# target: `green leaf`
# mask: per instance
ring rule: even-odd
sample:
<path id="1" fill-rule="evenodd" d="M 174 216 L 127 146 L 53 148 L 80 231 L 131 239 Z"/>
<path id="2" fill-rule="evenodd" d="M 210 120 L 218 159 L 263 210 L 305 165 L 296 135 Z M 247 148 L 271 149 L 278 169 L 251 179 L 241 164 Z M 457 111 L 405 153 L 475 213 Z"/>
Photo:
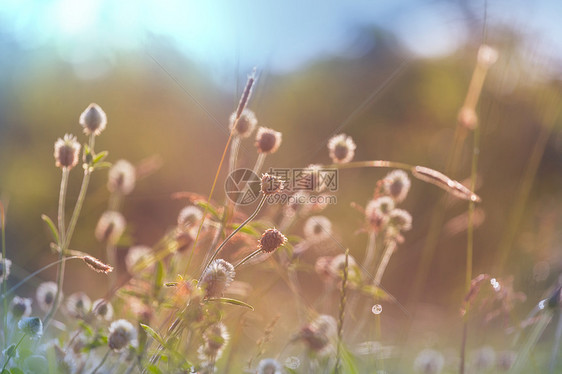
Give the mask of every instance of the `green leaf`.
<path id="1" fill-rule="evenodd" d="M 207 211 L 211 213 L 212 217 L 213 215 L 215 219 L 220 220 L 219 214 L 213 206 L 207 202 L 203 201 L 199 201 L 195 204 L 204 210 L 206 209 Z"/>
<path id="2" fill-rule="evenodd" d="M 10 373 L 13 374 L 26 374 L 21 369 L 17 368 L 12 368 L 11 370 L 10 368 Z M 6 373 L 8 372 L 6 371 L 5 371 Z"/>
<path id="3" fill-rule="evenodd" d="M 94 164 L 93 168 L 94 170 L 98 170 L 108 168 L 109 168 L 113 165 L 109 162 L 99 162 L 95 164 Z"/>
<path id="4" fill-rule="evenodd" d="M 208 301 L 216 301 L 222 303 L 235 305 L 244 307 L 248 308 L 253 311 L 255 310 L 254 307 L 242 301 L 236 299 L 228 298 L 220 297 L 222 298 L 209 298 Z"/>
<path id="5" fill-rule="evenodd" d="M 175 287 L 177 286 L 179 282 L 167 282 L 163 284 L 167 287 Z"/>
<path id="6" fill-rule="evenodd" d="M 255 237 L 260 237 L 261 235 L 258 231 L 253 228 L 249 226 L 244 226 L 238 231 Z M 237 229 L 239 226 L 239 224 L 234 224 L 229 226 L 233 229 Z"/>
<path id="7" fill-rule="evenodd" d="M 92 162 L 94 165 L 99 162 L 106 158 L 108 154 L 108 151 L 103 151 L 99 153 L 94 157 L 94 158 Z"/>
<path id="8" fill-rule="evenodd" d="M 57 242 L 55 243 L 59 243 L 59 234 L 57 229 L 54 223 L 53 222 L 47 215 L 43 214 L 42 213 L 41 217 L 43 221 L 47 224 L 50 229 L 54 239 Z"/>
<path id="9" fill-rule="evenodd" d="M 158 342 L 161 346 L 166 347 L 166 343 L 162 337 L 153 329 L 149 326 L 141 323 L 141 327 L 153 338 Z"/>
<path id="10" fill-rule="evenodd" d="M 156 274 L 154 286 L 156 292 L 162 288 L 164 273 L 164 266 L 162 261 L 158 261 L 157 265 L 156 266 Z"/>
<path id="11" fill-rule="evenodd" d="M 349 350 L 343 346 L 342 345 L 340 354 L 341 356 L 341 366 L 343 370 L 340 372 L 344 373 L 355 374 L 359 374 L 359 371 L 356 365 L 355 360 L 353 356 Z"/>

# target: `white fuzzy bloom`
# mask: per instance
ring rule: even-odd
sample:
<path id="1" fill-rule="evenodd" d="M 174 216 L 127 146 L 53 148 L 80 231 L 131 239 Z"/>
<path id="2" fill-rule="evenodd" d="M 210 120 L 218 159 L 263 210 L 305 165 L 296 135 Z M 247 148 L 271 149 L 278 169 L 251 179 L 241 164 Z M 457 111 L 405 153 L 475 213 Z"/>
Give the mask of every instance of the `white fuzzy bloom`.
<path id="1" fill-rule="evenodd" d="M 225 325 L 221 321 L 208 327 L 203 333 L 203 344 L 199 347 L 198 352 L 199 360 L 214 362 L 220 358 L 228 342 L 230 337 Z"/>
<path id="2" fill-rule="evenodd" d="M 149 267 L 148 264 L 152 258 L 152 250 L 149 246 L 137 245 L 139 246 L 134 246 L 129 249 L 125 257 L 125 262 L 127 270 L 129 273 L 133 274 L 133 270 L 138 263 L 144 263 L 148 266 L 145 268 L 150 269 L 154 267 L 152 263 Z"/>
<path id="3" fill-rule="evenodd" d="M 119 319 L 111 323 L 109 329 L 108 342 L 109 348 L 114 350 L 119 351 L 126 347 L 130 345 L 135 346 L 137 345 L 137 331 L 135 327 L 128 321 L 123 319 Z"/>
<path id="4" fill-rule="evenodd" d="M 123 233 L 125 229 L 126 223 L 125 219 L 121 213 L 114 211 L 106 211 L 100 218 L 97 224 L 95 231 L 95 235 L 97 239 L 101 242 L 109 242 L 115 245 Z"/>
<path id="5" fill-rule="evenodd" d="M 84 128 L 84 133 L 87 135 L 93 134 L 97 136 L 106 128 L 107 122 L 107 118 L 106 114 L 99 105 L 93 103 L 88 106 L 80 116 L 79 121 L 80 125 Z"/>
<path id="6" fill-rule="evenodd" d="M 402 202 L 406 197 L 410 188 L 411 183 L 409 178 L 406 172 L 402 170 L 393 170 L 384 177 L 383 181 L 384 191 L 398 203 Z"/>
<path id="7" fill-rule="evenodd" d="M 307 219 L 303 228 L 305 239 L 314 242 L 320 242 L 327 239 L 331 237 L 332 231 L 332 224 L 330 220 L 324 216 L 312 216 Z"/>
<path id="8" fill-rule="evenodd" d="M 332 137 L 328 142 L 329 155 L 334 163 L 346 163 L 350 162 L 353 158 L 355 153 L 356 145 L 351 137 L 344 134 L 340 134 Z"/>
<path id="9" fill-rule="evenodd" d="M 489 68 L 498 61 L 499 55 L 498 51 L 490 46 L 484 44 L 479 47 L 477 57 L 477 61 L 479 65 L 485 68 Z"/>
<path id="10" fill-rule="evenodd" d="M 268 358 L 264 359 L 263 359 L 259 362 L 257 370 L 257 374 L 281 374 L 285 373 L 283 367 L 279 362 L 274 359 Z"/>
<path id="11" fill-rule="evenodd" d="M 9 310 L 10 310 L 12 316 L 16 318 L 27 317 L 31 315 L 32 309 L 31 305 L 33 300 L 29 298 L 23 298 L 16 295 L 11 301 Z"/>
<path id="12" fill-rule="evenodd" d="M 83 292 L 77 292 L 72 294 L 67 298 L 66 303 L 66 308 L 69 314 L 74 317 L 78 318 L 79 317 L 83 317 L 90 311 L 91 303 L 91 299 Z"/>
<path id="13" fill-rule="evenodd" d="M 199 223 L 203 216 L 202 212 L 197 206 L 190 205 L 183 208 L 178 215 L 177 224 L 180 229 L 184 229 L 195 226 Z"/>
<path id="14" fill-rule="evenodd" d="M 36 294 L 37 301 L 40 308 L 42 310 L 45 312 L 49 311 L 55 300 L 57 290 L 57 286 L 55 282 L 42 282 L 37 289 Z M 59 299 L 63 298 L 62 291 L 59 295 Z"/>
<path id="15" fill-rule="evenodd" d="M 222 259 L 217 259 L 212 262 L 205 270 L 201 278 L 201 287 L 205 292 L 206 297 L 221 297 L 224 291 L 230 284 L 233 280 L 235 276 L 235 270 L 233 265 Z"/>
<path id="16" fill-rule="evenodd" d="M 237 122 L 236 119 L 237 112 L 232 113 L 229 119 L 229 128 L 231 132 L 238 135 L 243 138 L 246 138 L 250 136 L 257 124 L 257 119 L 253 111 L 248 109 L 244 109 L 241 114 Z M 234 125 L 236 120 L 236 126 Z"/>
<path id="17" fill-rule="evenodd" d="M 114 313 L 112 305 L 110 302 L 104 299 L 98 299 L 93 302 L 92 309 L 92 311 L 96 317 L 107 320 L 108 321 L 112 319 Z"/>
<path id="18" fill-rule="evenodd" d="M 442 354 L 434 350 L 430 349 L 423 349 L 417 356 L 414 362 L 414 369 L 416 373 L 425 374 L 438 374 L 442 372 L 444 366 L 445 360 Z"/>
<path id="19" fill-rule="evenodd" d="M 135 186 L 136 180 L 136 171 L 134 166 L 129 162 L 125 160 L 119 160 L 111 167 L 108 173 L 108 180 L 107 187 L 110 192 L 114 193 L 118 193 L 122 195 L 127 195 L 132 192 Z"/>

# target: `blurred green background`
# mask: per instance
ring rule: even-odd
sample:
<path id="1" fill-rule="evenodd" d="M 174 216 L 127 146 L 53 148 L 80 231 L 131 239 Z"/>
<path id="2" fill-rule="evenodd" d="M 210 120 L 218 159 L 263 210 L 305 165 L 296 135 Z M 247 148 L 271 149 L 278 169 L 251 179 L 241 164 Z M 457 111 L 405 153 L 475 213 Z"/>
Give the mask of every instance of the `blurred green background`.
<path id="1" fill-rule="evenodd" d="M 357 144 L 356 160 L 393 160 L 444 170 L 450 153 L 457 115 L 466 94 L 478 47 L 484 41 L 498 49 L 501 58 L 490 70 L 479 104 L 481 142 L 478 175 L 484 220 L 475 232 L 474 274 L 495 272 L 501 245 L 510 249 L 506 267 L 496 277 L 514 276 L 514 288 L 528 295 L 518 314 L 524 316 L 557 281 L 561 269 L 562 139 L 560 120 L 560 59 L 555 50 L 562 37 L 552 18 L 560 8 L 553 2 L 539 2 L 532 12 L 523 2 L 489 1 L 488 8 L 474 2 L 364 2 L 266 5 L 249 2 L 200 4 L 193 2 L 25 2 L 5 2 L 0 7 L 0 197 L 7 207 L 7 245 L 16 278 L 54 259 L 49 249 L 50 237 L 39 215 L 55 217 L 60 176 L 52 158 L 54 141 L 69 132 L 84 140 L 77 118 L 90 102 L 97 102 L 109 116 L 107 130 L 97 139 L 96 150 L 108 149 L 110 162 L 123 158 L 135 163 L 156 156 L 163 166 L 139 183 L 123 207 L 133 242 L 152 245 L 173 225 L 184 202 L 170 198 L 174 192 L 189 191 L 207 196 L 228 135 L 228 117 L 235 108 L 247 76 L 256 65 L 259 77 L 250 108 L 256 112 L 259 124 L 283 132 L 282 148 L 266 160 L 265 167 L 296 167 L 329 162 L 326 143 L 336 130 L 352 136 Z M 414 224 L 391 261 L 382 283 L 413 315 L 426 304 L 440 306 L 431 312 L 435 322 L 443 315 L 455 322 L 464 292 L 466 231 L 450 222 L 466 210 L 467 204 L 457 200 L 449 205 L 430 265 L 430 275 L 419 285 L 420 297 L 412 304 L 410 299 L 434 209 L 444 192 L 414 179 L 411 191 L 402 207 L 412 213 Z M 357 232 L 364 219 L 350 204 L 365 205 L 386 169 L 342 170 L 336 205 L 328 207 L 323 214 L 332 219 L 336 235 L 360 261 L 366 244 L 366 234 Z M 107 203 L 106 172 L 95 173 L 73 243 L 76 248 L 102 258 L 105 249 L 94 240 L 93 229 Z M 99 281 L 99 276 L 70 265 L 65 290 L 67 294 Z M 453 177 L 462 180 L 469 177 L 472 142 L 469 135 L 462 151 L 461 165 Z M 383 313 L 389 330 L 408 317 L 391 303 Z M 241 148 L 240 164 L 252 165 L 257 155 L 251 140 Z M 76 200 L 81 174 L 78 168 L 71 173 L 68 203 Z M 523 179 L 532 171 L 529 194 L 521 191 Z M 90 288 L 91 297 L 102 296 L 105 289 Z M 224 191 L 220 182 L 215 201 L 224 200 Z M 54 271 L 42 274 L 43 279 L 54 279 Z"/>

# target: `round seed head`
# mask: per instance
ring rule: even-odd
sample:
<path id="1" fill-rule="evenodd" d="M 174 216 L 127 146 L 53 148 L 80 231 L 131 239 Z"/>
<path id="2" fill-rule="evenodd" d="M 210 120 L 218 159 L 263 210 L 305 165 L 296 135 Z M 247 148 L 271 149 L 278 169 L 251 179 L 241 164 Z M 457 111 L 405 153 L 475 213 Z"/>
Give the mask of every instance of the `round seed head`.
<path id="1" fill-rule="evenodd" d="M 275 359 L 267 358 L 263 359 L 259 362 L 257 370 L 257 374 L 283 374 L 284 372 L 283 366 L 277 361 Z"/>
<path id="2" fill-rule="evenodd" d="M 224 291 L 232 282 L 235 276 L 235 270 L 233 265 L 222 259 L 215 259 L 206 269 L 201 280 L 201 287 L 205 292 L 205 297 L 221 297 Z"/>
<path id="3" fill-rule="evenodd" d="M 312 216 L 307 219 L 304 225 L 304 235 L 307 240 L 314 242 L 320 242 L 331 237 L 332 231 L 332 224 L 330 220 L 324 216 Z"/>
<path id="4" fill-rule="evenodd" d="M 259 127 L 257 132 L 255 144 L 257 148 L 259 153 L 263 153 L 270 154 L 276 152 L 280 146 L 282 139 L 282 134 L 272 129 L 263 127 Z"/>
<path id="5" fill-rule="evenodd" d="M 109 328 L 109 332 L 108 341 L 109 348 L 115 351 L 119 351 L 126 347 L 130 345 L 135 346 L 137 345 L 137 331 L 133 325 L 128 321 L 123 319 L 119 319 L 119 320 L 112 322 Z"/>
<path id="6" fill-rule="evenodd" d="M 261 178 L 261 190 L 266 196 L 274 194 L 280 192 L 283 188 L 283 182 L 281 178 L 277 176 L 264 173 Z"/>
<path id="7" fill-rule="evenodd" d="M 387 196 L 385 196 L 369 201 L 365 209 L 365 214 L 367 222 L 374 230 L 375 232 L 379 232 L 387 223 L 389 218 L 389 214 L 394 208 L 394 200 Z"/>
<path id="8" fill-rule="evenodd" d="M 345 254 L 340 254 L 333 257 L 331 260 L 327 269 L 332 279 L 340 282 L 343 276 L 345 265 Z M 359 279 L 360 275 L 360 271 L 358 266 L 354 258 L 350 254 L 348 257 L 348 279 L 353 280 Z"/>
<path id="9" fill-rule="evenodd" d="M 31 303 L 32 305 L 32 299 L 28 298 L 23 298 L 16 295 L 12 300 L 10 304 L 10 311 L 13 317 L 16 318 L 27 317 L 31 314 L 32 310 Z"/>
<path id="10" fill-rule="evenodd" d="M 406 198 L 411 184 L 409 179 L 407 173 L 402 170 L 394 170 L 386 175 L 383 181 L 384 191 L 397 202 L 402 202 Z"/>
<path id="11" fill-rule="evenodd" d="M 340 134 L 333 137 L 328 141 L 328 145 L 329 153 L 330 157 L 334 163 L 348 163 L 353 159 L 356 147 L 356 145 L 351 137 L 344 134 Z"/>
<path id="12" fill-rule="evenodd" d="M 328 315 L 320 315 L 313 321 L 301 329 L 300 336 L 306 344 L 309 350 L 313 351 L 321 355 L 328 353 L 332 345 L 335 341 L 337 333 L 337 323 L 335 319 Z"/>
<path id="13" fill-rule="evenodd" d="M 254 112 L 248 109 L 244 109 L 241 114 L 239 119 L 236 122 L 236 112 L 232 113 L 229 119 L 229 125 L 230 131 L 239 136 L 243 138 L 246 138 L 250 136 L 257 124 L 257 120 Z"/>
<path id="14" fill-rule="evenodd" d="M 203 343 L 198 350 L 199 359 L 206 361 L 216 361 L 222 354 L 229 340 L 229 334 L 224 324 L 220 322 L 208 327 L 203 333 Z"/>
<path id="15" fill-rule="evenodd" d="M 184 229 L 195 226 L 199 223 L 203 216 L 203 214 L 199 208 L 192 205 L 190 205 L 183 208 L 180 212 L 178 216 L 177 222 L 179 229 Z"/>
<path id="16" fill-rule="evenodd" d="M 389 217 L 389 226 L 393 227 L 396 231 L 409 231 L 412 227 L 412 218 L 410 214 L 406 211 L 402 209 L 395 209 L 390 212 Z"/>
<path id="17" fill-rule="evenodd" d="M 79 154 L 81 146 L 77 140 L 75 136 L 69 134 L 65 134 L 63 138 L 59 138 L 54 145 L 54 156 L 57 167 L 71 169 L 76 166 L 79 160 Z"/>
<path id="18" fill-rule="evenodd" d="M 269 253 L 274 251 L 287 242 L 287 238 L 277 229 L 267 229 L 262 235 L 259 241 L 258 248 L 264 252 Z"/>
<path id="19" fill-rule="evenodd" d="M 83 292 L 79 292 L 72 294 L 67 298 L 66 305 L 67 310 L 70 315 L 76 318 L 80 318 L 85 316 L 90 310 L 91 305 L 91 301 L 89 297 Z"/>
<path id="20" fill-rule="evenodd" d="M 118 160 L 110 169 L 108 175 L 108 180 L 107 187 L 110 192 L 114 193 L 118 193 L 122 195 L 127 195 L 132 192 L 135 186 L 136 178 L 136 174 L 135 167 L 129 162 L 125 160 Z"/>
<path id="21" fill-rule="evenodd" d="M 105 113 L 99 105 L 92 103 L 84 110 L 80 116 L 79 121 L 80 125 L 84 128 L 84 133 L 87 135 L 93 134 L 97 136 L 104 130 L 107 124 L 107 117 Z"/>
<path id="22" fill-rule="evenodd" d="M 42 282 L 37 289 L 36 294 L 37 301 L 40 308 L 42 310 L 45 312 L 49 311 L 55 300 L 56 293 L 57 291 L 57 287 L 56 283 L 52 282 Z M 62 291 L 59 295 L 59 299 L 63 298 Z"/>
<path id="23" fill-rule="evenodd" d="M 98 241 L 103 242 L 108 242 L 115 245 L 123 233 L 125 229 L 126 223 L 125 219 L 121 213 L 113 211 L 106 211 L 100 218 L 97 224 L 95 231 L 95 235 Z"/>
<path id="24" fill-rule="evenodd" d="M 22 332 L 28 336 L 33 339 L 39 339 L 43 332 L 43 325 L 41 319 L 37 317 L 23 317 L 18 323 L 18 327 Z"/>
<path id="25" fill-rule="evenodd" d="M 423 349 L 417 356 L 414 362 L 414 372 L 422 374 L 438 374 L 442 372 L 445 361 L 443 355 L 435 350 L 429 349 Z"/>
<path id="26" fill-rule="evenodd" d="M 101 318 L 99 319 L 111 320 L 113 316 L 113 308 L 110 302 L 104 299 L 99 299 L 95 300 L 92 307 L 92 311 L 96 317 Z"/>
<path id="27" fill-rule="evenodd" d="M 152 249 L 147 246 L 138 245 L 140 246 L 134 246 L 129 249 L 125 257 L 125 262 L 127 270 L 130 274 L 134 274 L 134 270 L 136 264 L 144 263 L 147 267 L 145 268 L 149 269 L 153 268 L 153 264 L 148 265 L 152 258 Z"/>

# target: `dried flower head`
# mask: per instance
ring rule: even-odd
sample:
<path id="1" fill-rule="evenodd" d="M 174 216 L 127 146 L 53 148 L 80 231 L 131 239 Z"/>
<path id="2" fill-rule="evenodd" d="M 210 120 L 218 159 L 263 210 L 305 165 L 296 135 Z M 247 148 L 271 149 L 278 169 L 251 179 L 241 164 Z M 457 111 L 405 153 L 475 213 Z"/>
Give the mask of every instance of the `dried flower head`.
<path id="1" fill-rule="evenodd" d="M 250 136 L 257 124 L 257 120 L 254 112 L 248 109 L 244 109 L 241 114 L 237 121 L 236 118 L 237 112 L 232 113 L 229 119 L 229 127 L 230 131 L 239 136 L 243 138 L 246 138 Z"/>
<path id="2" fill-rule="evenodd" d="M 84 133 L 87 135 L 93 134 L 97 136 L 104 130 L 107 124 L 107 118 L 106 114 L 98 104 L 92 103 L 84 110 L 80 116 L 79 121 L 80 125 L 84 128 Z"/>
<path id="3" fill-rule="evenodd" d="M 95 231 L 95 235 L 97 239 L 101 242 L 108 242 L 115 245 L 123 233 L 125 229 L 126 223 L 125 219 L 121 213 L 114 211 L 106 211 L 100 218 L 97 224 Z"/>
<path id="4" fill-rule="evenodd" d="M 387 196 L 383 196 L 373 200 L 369 201 L 365 209 L 365 213 L 366 221 L 375 232 L 381 231 L 386 225 L 389 219 L 389 214 L 394 208 L 395 204 L 393 199 Z"/>
<path id="5" fill-rule="evenodd" d="M 129 249 L 125 257 L 125 262 L 127 270 L 130 274 L 134 274 L 133 270 L 134 272 L 135 265 L 142 263 L 146 266 L 147 269 L 153 268 L 153 264 L 151 264 L 152 254 L 152 250 L 149 246 L 137 245 L 139 246 L 134 246 Z"/>
<path id="6" fill-rule="evenodd" d="M 306 344 L 308 349 L 318 354 L 323 355 L 329 352 L 334 345 L 337 334 L 337 322 L 332 316 L 326 315 L 320 315 L 313 321 L 301 329 L 299 336 Z"/>
<path id="7" fill-rule="evenodd" d="M 119 160 L 111 167 L 108 173 L 108 180 L 107 187 L 110 192 L 114 193 L 118 193 L 122 195 L 127 195 L 132 192 L 135 186 L 136 180 L 136 170 L 134 166 L 129 162 L 125 160 Z"/>
<path id="8" fill-rule="evenodd" d="M 36 294 L 37 301 L 40 309 L 46 312 L 49 311 L 55 300 L 56 293 L 57 291 L 57 287 L 56 283 L 52 282 L 42 282 L 37 289 Z M 59 295 L 59 299 L 63 298 L 62 291 Z"/>
<path id="9" fill-rule="evenodd" d="M 179 228 L 184 229 L 195 226 L 199 223 L 203 216 L 202 212 L 197 206 L 190 205 L 183 208 L 178 215 L 177 222 Z"/>
<path id="10" fill-rule="evenodd" d="M 283 189 L 283 180 L 277 176 L 264 173 L 261 178 L 261 190 L 265 196 L 272 195 L 279 192 Z"/>
<path id="11" fill-rule="evenodd" d="M 383 180 L 383 184 L 385 192 L 397 202 L 402 202 L 406 197 L 408 193 L 411 183 L 408 177 L 407 173 L 402 170 L 393 170 L 385 176 Z"/>
<path id="12" fill-rule="evenodd" d="M 257 147 L 259 153 L 263 153 L 270 154 L 276 152 L 280 146 L 282 139 L 282 134 L 272 129 L 263 127 L 259 127 L 256 136 L 255 146 Z"/>
<path id="13" fill-rule="evenodd" d="M 277 229 L 267 229 L 262 235 L 258 243 L 258 249 L 262 250 L 263 252 L 270 253 L 274 251 L 287 242 L 287 238 Z"/>
<path id="14" fill-rule="evenodd" d="M 81 318 L 85 316 L 90 310 L 91 305 L 91 301 L 89 297 L 83 292 L 77 292 L 72 294 L 67 298 L 66 303 L 66 308 L 69 314 L 73 317 L 77 318 Z"/>
<path id="15" fill-rule="evenodd" d="M 205 292 L 205 297 L 221 297 L 224 291 L 230 284 L 233 280 L 235 276 L 235 270 L 232 264 L 222 259 L 215 259 L 205 270 L 201 279 L 201 287 Z"/>
<path id="16" fill-rule="evenodd" d="M 334 163 L 346 163 L 350 162 L 353 158 L 355 153 L 356 145 L 351 137 L 344 134 L 340 134 L 332 137 L 328 142 L 329 155 Z"/>
<path id="17" fill-rule="evenodd" d="M 37 317 L 23 317 L 18 323 L 18 327 L 22 332 L 28 336 L 33 339 L 38 339 L 42 336 L 43 330 L 43 325 L 41 319 Z"/>
<path id="18" fill-rule="evenodd" d="M 439 374 L 443 369 L 444 364 L 445 360 L 442 354 L 434 350 L 430 349 L 423 349 L 417 356 L 414 362 L 414 372 L 422 374 Z"/>
<path id="19" fill-rule="evenodd" d="M 10 312 L 13 317 L 17 319 L 23 317 L 27 317 L 31 315 L 32 309 L 31 305 L 33 300 L 29 298 L 23 298 L 16 295 L 12 300 L 10 304 Z"/>
<path id="20" fill-rule="evenodd" d="M 128 321 L 123 319 L 119 319 L 111 323 L 109 329 L 108 342 L 109 348 L 115 351 L 119 351 L 123 349 L 130 345 L 135 346 L 137 345 L 137 331 L 135 327 Z"/>
<path id="21" fill-rule="evenodd" d="M 56 162 L 56 166 L 62 168 L 66 168 L 71 169 L 76 166 L 79 160 L 79 154 L 81 146 L 76 137 L 70 134 L 65 134 L 63 138 L 59 138 L 54 145 L 54 157 Z"/>
<path id="22" fill-rule="evenodd" d="M 263 359 L 259 362 L 257 370 L 257 374 L 283 374 L 284 372 L 283 366 L 277 361 L 277 360 L 269 358 L 265 358 L 267 359 Z"/>
<path id="23" fill-rule="evenodd" d="M 224 323 L 218 322 L 208 327 L 203 333 L 203 344 L 199 347 L 198 352 L 199 357 L 201 360 L 213 362 L 220 358 L 229 340 L 229 334 Z"/>
<path id="24" fill-rule="evenodd" d="M 497 62 L 498 58 L 499 58 L 499 54 L 497 50 L 487 45 L 482 44 L 479 48 L 477 55 L 477 63 L 482 67 L 487 69 Z"/>
<path id="25" fill-rule="evenodd" d="M 113 308 L 110 302 L 105 299 L 101 298 L 103 299 L 98 299 L 93 302 L 92 309 L 93 314 L 100 319 L 111 320 L 113 316 Z"/>
<path id="26" fill-rule="evenodd" d="M 332 231 L 332 224 L 330 220 L 324 216 L 312 216 L 307 219 L 304 225 L 303 229 L 306 240 L 313 242 L 320 242 L 325 240 L 331 237 Z"/>
<path id="27" fill-rule="evenodd" d="M 107 274 L 113 271 L 113 267 L 109 265 L 104 263 L 96 258 L 92 256 L 83 256 L 82 259 L 91 269 L 97 272 Z"/>
<path id="28" fill-rule="evenodd" d="M 412 227 L 412 218 L 410 214 L 406 211 L 402 209 L 393 209 L 389 215 L 389 225 L 397 231 L 409 231 Z"/>

